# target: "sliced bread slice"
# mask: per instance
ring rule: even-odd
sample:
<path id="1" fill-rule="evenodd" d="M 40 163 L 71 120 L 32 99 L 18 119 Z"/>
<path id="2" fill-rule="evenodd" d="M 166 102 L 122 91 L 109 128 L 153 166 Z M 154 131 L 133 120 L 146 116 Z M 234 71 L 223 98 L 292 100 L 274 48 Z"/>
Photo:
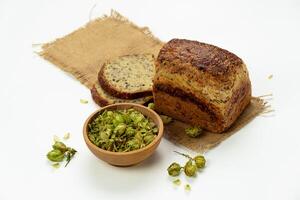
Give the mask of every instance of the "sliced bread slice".
<path id="1" fill-rule="evenodd" d="M 141 54 L 139 55 L 128 55 L 119 57 L 104 64 L 99 72 L 98 77 L 99 82 L 103 89 L 113 96 L 124 99 L 133 99 L 142 97 L 152 95 L 152 80 L 154 76 L 155 70 L 154 60 L 154 56 L 150 54 Z"/>
<path id="2" fill-rule="evenodd" d="M 92 97 L 95 102 L 100 106 L 104 106 L 116 103 L 131 103 L 144 104 L 152 100 L 154 98 L 151 96 L 143 97 L 135 99 L 122 99 L 114 97 L 110 95 L 102 89 L 99 83 L 97 82 L 91 90 Z"/>

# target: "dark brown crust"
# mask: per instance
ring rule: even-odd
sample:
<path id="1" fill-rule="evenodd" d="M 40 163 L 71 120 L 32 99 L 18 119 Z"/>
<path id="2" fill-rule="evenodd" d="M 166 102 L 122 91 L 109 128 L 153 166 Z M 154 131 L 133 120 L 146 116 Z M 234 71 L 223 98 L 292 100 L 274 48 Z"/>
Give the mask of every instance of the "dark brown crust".
<path id="1" fill-rule="evenodd" d="M 103 77 L 104 69 L 104 65 L 99 72 L 98 75 L 98 79 L 99 83 L 104 90 L 111 95 L 118 98 L 125 99 L 134 99 L 138 98 L 152 95 L 152 90 L 139 92 L 134 93 L 122 92 L 119 91 L 111 85 L 108 82 L 105 77 L 104 75 Z"/>
<path id="2" fill-rule="evenodd" d="M 173 118 L 186 123 L 190 125 L 197 126 L 199 126 L 204 129 L 209 130 L 213 132 L 220 132 L 224 129 L 220 121 L 211 121 L 210 116 L 206 113 L 201 110 L 197 105 L 191 102 L 187 99 L 179 98 L 171 95 L 171 94 L 158 90 L 154 92 L 154 98 L 155 108 L 157 112 L 170 116 Z"/>
<path id="3" fill-rule="evenodd" d="M 215 133 L 221 133 L 228 129 L 234 122 L 249 103 L 251 99 L 251 86 L 248 84 L 244 84 L 241 88 L 236 91 L 234 96 L 232 97 L 231 102 L 227 116 L 223 119 L 215 110 L 212 106 L 198 99 L 193 95 L 179 89 L 174 89 L 167 85 L 162 86 L 162 84 L 158 85 L 160 86 L 155 85 L 154 89 L 154 98 L 155 104 L 157 111 L 170 116 L 174 118 L 190 124 L 199 126 L 205 129 Z"/>
<path id="4" fill-rule="evenodd" d="M 194 95 L 192 93 L 188 93 L 178 88 L 175 88 L 169 85 L 163 84 L 156 84 L 154 88 L 152 89 L 155 91 L 161 91 L 166 93 L 172 96 L 180 98 L 185 101 L 188 101 L 195 104 L 203 111 L 207 113 L 212 121 L 216 121 L 218 118 L 214 106 L 198 98 Z"/>
<path id="5" fill-rule="evenodd" d="M 226 120 L 227 125 L 226 125 L 228 129 L 231 125 L 232 125 L 244 110 L 247 107 L 251 100 L 251 83 L 249 82 L 245 83 L 238 89 L 238 90 L 234 92 L 234 94 L 231 99 L 229 109 L 227 115 L 228 116 Z"/>
<path id="6" fill-rule="evenodd" d="M 96 104 L 97 104 L 102 107 L 110 104 L 109 103 L 106 99 L 103 98 L 99 95 L 95 86 L 93 86 L 92 90 L 91 88 L 91 93 L 92 97 Z"/>
<path id="7" fill-rule="evenodd" d="M 202 43 L 201 42 L 182 39 L 173 39 L 165 44 L 158 55 L 157 62 L 163 65 L 166 63 L 181 63 L 182 66 L 186 64 L 191 65 L 204 72 L 206 72 L 214 76 L 227 76 L 230 74 L 234 73 L 237 67 L 242 66 L 243 62 L 239 57 L 232 53 L 224 49 L 217 47 L 213 45 Z M 173 67 L 179 67 L 174 65 Z"/>

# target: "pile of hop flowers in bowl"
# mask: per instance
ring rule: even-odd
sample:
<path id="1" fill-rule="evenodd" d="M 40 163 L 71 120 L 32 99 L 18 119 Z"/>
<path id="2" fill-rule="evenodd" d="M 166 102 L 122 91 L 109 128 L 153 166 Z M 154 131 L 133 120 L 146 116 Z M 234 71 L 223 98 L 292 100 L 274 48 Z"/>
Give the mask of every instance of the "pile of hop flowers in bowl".
<path id="1" fill-rule="evenodd" d="M 86 121 L 83 132 L 85 141 L 90 150 L 99 158 L 113 165 L 126 166 L 138 163 L 150 156 L 154 151 L 158 145 L 163 134 L 163 122 L 157 113 L 146 107 L 141 105 L 129 103 L 123 103 L 121 104 L 114 104 L 103 108 L 93 113 Z"/>

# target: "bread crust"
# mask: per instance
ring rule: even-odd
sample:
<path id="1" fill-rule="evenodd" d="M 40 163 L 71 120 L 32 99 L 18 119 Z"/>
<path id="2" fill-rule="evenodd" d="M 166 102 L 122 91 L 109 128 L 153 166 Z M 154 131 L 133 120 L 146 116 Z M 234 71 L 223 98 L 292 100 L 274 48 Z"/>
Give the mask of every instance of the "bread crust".
<path id="1" fill-rule="evenodd" d="M 246 66 L 240 58 L 228 51 L 215 46 L 194 41 L 174 39 L 163 46 L 156 61 L 156 74 L 154 78 L 153 92 L 156 110 L 177 119 L 191 124 L 196 125 L 215 133 L 222 133 L 230 127 L 249 103 L 251 98 L 251 84 Z"/>
<path id="2" fill-rule="evenodd" d="M 127 99 L 134 99 L 138 98 L 152 95 L 152 90 L 147 91 L 143 91 L 132 93 L 126 92 L 122 92 L 116 89 L 113 85 L 109 84 L 108 80 L 105 78 L 104 73 L 105 65 L 107 64 L 103 64 L 103 65 L 100 70 L 98 74 L 98 79 L 99 83 L 104 90 L 111 95 L 118 98 Z"/>
<path id="3" fill-rule="evenodd" d="M 92 87 L 91 91 L 91 95 L 95 103 L 102 107 L 105 106 L 116 103 L 114 102 L 109 100 L 102 96 L 98 93 L 96 84 Z M 118 103 L 123 102 L 129 102 L 136 103 L 140 104 L 145 105 L 149 102 L 153 100 L 153 97 L 151 96 L 146 96 L 148 97 L 143 97 L 144 99 L 144 101 L 137 99 L 128 100 L 124 99 L 123 101 L 119 101 L 121 100 L 119 99 Z M 99 88 L 99 85 L 98 86 Z"/>
<path id="4" fill-rule="evenodd" d="M 208 73 L 219 78 L 226 78 L 230 73 L 234 73 L 237 67 L 243 64 L 242 60 L 234 54 L 226 50 L 213 45 L 208 44 L 184 39 L 173 39 L 164 45 L 159 54 L 157 60 L 158 63 L 175 63 L 180 60 L 182 65 L 189 64 L 194 67 L 201 71 Z"/>
<path id="5" fill-rule="evenodd" d="M 109 105 L 109 102 L 98 94 L 97 90 L 95 86 L 95 84 L 91 90 L 91 93 L 92 97 L 96 104 L 97 104 L 102 107 Z"/>
<path id="6" fill-rule="evenodd" d="M 250 102 L 251 98 L 249 86 L 245 86 L 241 91 L 237 93 L 239 97 L 231 100 L 237 104 L 237 106 L 232 105 L 230 108 L 232 113 L 227 119 L 223 119 L 213 107 L 212 105 L 207 104 L 200 100 L 196 98 L 191 94 L 189 94 L 179 89 L 173 89 L 169 90 L 169 86 L 164 87 L 158 86 L 153 88 L 155 107 L 159 113 L 171 116 L 175 119 L 185 122 L 192 125 L 200 126 L 205 129 L 215 133 L 221 133 L 227 130 L 231 126 L 241 113 L 247 106 Z"/>

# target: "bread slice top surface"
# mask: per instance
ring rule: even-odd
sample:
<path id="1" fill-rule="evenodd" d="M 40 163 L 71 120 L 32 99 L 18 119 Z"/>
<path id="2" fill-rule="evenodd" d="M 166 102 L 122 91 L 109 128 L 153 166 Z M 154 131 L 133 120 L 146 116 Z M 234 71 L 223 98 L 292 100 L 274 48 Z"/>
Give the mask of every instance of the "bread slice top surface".
<path id="1" fill-rule="evenodd" d="M 227 77 L 231 74 L 235 72 L 235 69 L 239 68 L 243 65 L 243 61 L 239 57 L 232 53 L 226 50 L 213 45 L 208 44 L 196 41 L 189 40 L 183 39 L 172 39 L 167 43 L 163 46 L 159 53 L 157 60 L 159 63 L 172 62 L 170 63 L 179 62 L 183 65 L 187 64 L 191 65 L 204 72 L 206 72 L 214 76 L 223 76 Z"/>
<path id="2" fill-rule="evenodd" d="M 151 95 L 152 91 L 152 80 L 154 76 L 155 72 L 155 64 L 154 56 L 150 54 L 142 54 L 138 55 L 128 55 L 119 57 L 104 64 L 101 69 L 99 73 L 98 78 L 99 82 L 103 89 L 113 96 L 126 99 L 131 99 Z"/>
<path id="3" fill-rule="evenodd" d="M 117 103 L 131 103 L 144 104 L 151 100 L 153 98 L 152 96 L 148 96 L 135 99 L 123 99 L 117 98 L 112 96 L 102 89 L 102 88 L 98 82 L 97 83 L 96 82 L 91 90 L 92 96 L 94 100 L 98 105 L 103 106 L 104 106 Z"/>

